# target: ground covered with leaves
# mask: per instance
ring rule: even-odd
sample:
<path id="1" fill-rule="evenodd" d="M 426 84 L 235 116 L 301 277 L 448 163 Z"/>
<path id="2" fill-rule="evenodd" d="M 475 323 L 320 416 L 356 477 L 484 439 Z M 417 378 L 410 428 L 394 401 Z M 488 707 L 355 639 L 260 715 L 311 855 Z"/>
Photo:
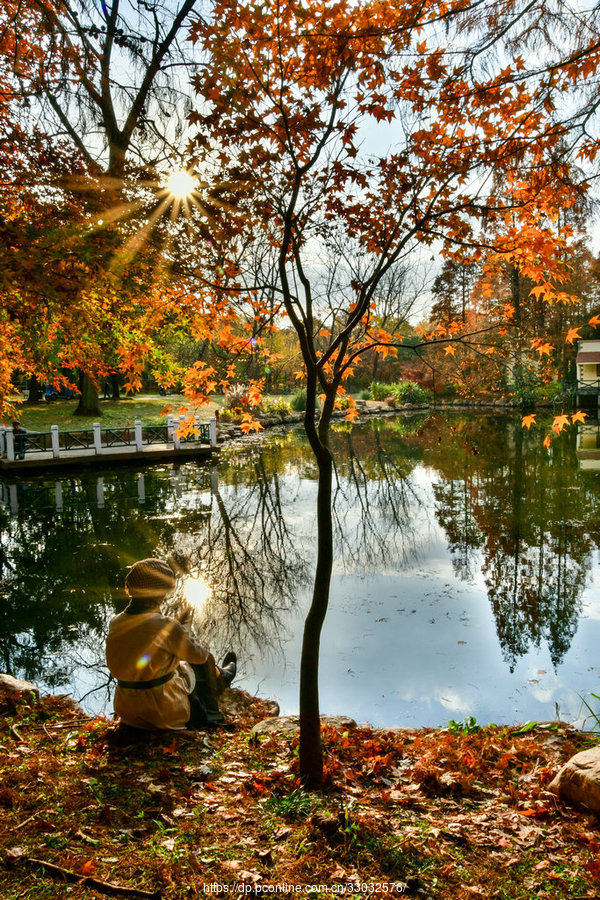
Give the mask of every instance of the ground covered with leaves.
<path id="1" fill-rule="evenodd" d="M 0 837 L 3 861 L 0 867 L 0 895 L 8 900 L 113 896 L 168 898 L 210 897 L 235 891 L 257 895 L 298 892 L 373 893 L 438 898 L 563 898 L 600 896 L 600 824 L 596 816 L 561 805 L 546 787 L 562 763 L 593 740 L 559 723 L 525 729 L 490 727 L 391 731 L 323 728 L 327 784 L 321 793 L 302 792 L 297 778 L 297 734 L 253 734 L 250 726 L 268 712 L 267 704 L 254 700 L 237 717 L 236 730 L 148 736 L 140 742 L 106 719 L 85 719 L 61 699 L 0 696 Z"/>

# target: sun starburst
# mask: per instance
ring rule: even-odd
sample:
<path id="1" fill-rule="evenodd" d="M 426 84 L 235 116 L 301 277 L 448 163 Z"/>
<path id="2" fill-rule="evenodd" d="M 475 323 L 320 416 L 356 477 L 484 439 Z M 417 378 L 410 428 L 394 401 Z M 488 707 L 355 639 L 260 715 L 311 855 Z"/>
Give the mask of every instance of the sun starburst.
<path id="1" fill-rule="evenodd" d="M 174 199 L 183 200 L 191 196 L 197 188 L 197 180 L 188 170 L 178 170 L 170 173 L 165 180 L 165 189 Z"/>

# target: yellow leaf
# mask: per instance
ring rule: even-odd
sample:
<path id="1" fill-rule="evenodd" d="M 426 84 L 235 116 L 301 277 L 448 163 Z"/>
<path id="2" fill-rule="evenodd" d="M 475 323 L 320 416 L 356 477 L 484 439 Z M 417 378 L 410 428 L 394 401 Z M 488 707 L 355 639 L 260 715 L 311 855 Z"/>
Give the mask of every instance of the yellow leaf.
<path id="1" fill-rule="evenodd" d="M 551 439 L 549 435 L 547 435 L 544 440 L 543 442 L 543 446 L 548 450 L 550 449 L 551 441 Z"/>
<path id="2" fill-rule="evenodd" d="M 538 285 L 530 291 L 530 295 L 534 295 L 537 301 L 540 297 L 540 296 L 546 292 L 546 286 L 542 285 Z"/>
<path id="3" fill-rule="evenodd" d="M 569 417 L 563 414 L 558 416 L 554 417 L 552 429 L 555 433 L 560 434 L 565 427 L 569 425 Z"/>
<path id="4" fill-rule="evenodd" d="M 526 427 L 529 430 L 532 424 L 536 423 L 536 415 L 534 414 L 523 416 L 522 421 L 522 427 Z"/>
<path id="5" fill-rule="evenodd" d="M 582 410 L 578 410 L 576 413 L 572 414 L 571 419 L 572 423 L 579 422 L 584 423 L 587 417 L 587 413 Z"/>
<path id="6" fill-rule="evenodd" d="M 447 355 L 451 355 L 453 356 L 456 352 L 456 348 L 452 345 L 448 345 L 445 349 L 445 354 Z"/>
<path id="7" fill-rule="evenodd" d="M 567 333 L 565 339 L 565 343 L 573 344 L 576 338 L 581 338 L 579 331 L 579 329 L 575 328 L 570 328 Z"/>
<path id="8" fill-rule="evenodd" d="M 600 317 L 599 315 L 595 315 L 590 319 L 588 324 L 592 326 L 593 327 L 599 327 L 600 325 Z"/>

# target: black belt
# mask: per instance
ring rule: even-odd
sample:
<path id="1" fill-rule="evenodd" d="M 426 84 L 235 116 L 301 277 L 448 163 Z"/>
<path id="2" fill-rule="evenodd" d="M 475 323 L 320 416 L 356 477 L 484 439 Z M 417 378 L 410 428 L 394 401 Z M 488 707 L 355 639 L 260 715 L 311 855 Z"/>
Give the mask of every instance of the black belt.
<path id="1" fill-rule="evenodd" d="M 154 679 L 146 681 L 128 681 L 118 680 L 117 683 L 119 687 L 130 689 L 140 690 L 153 688 L 164 684 L 171 680 L 174 677 L 175 671 L 172 671 L 167 674 Z"/>

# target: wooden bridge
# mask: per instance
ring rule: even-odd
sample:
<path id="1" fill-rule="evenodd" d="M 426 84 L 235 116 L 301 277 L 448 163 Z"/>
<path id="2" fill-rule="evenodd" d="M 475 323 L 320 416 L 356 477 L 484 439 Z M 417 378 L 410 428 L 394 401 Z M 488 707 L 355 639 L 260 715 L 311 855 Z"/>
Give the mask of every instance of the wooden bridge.
<path id="1" fill-rule="evenodd" d="M 208 458 L 217 445 L 216 422 L 214 418 L 205 423 L 197 420 L 190 433 L 180 434 L 179 422 L 170 415 L 165 425 L 143 426 L 140 420 L 136 420 L 132 426 L 116 427 L 101 427 L 100 423 L 93 423 L 92 428 L 73 431 L 59 431 L 58 425 L 52 425 L 49 432 L 28 432 L 15 434 L 11 429 L 0 425 L 0 471 L 15 473 L 19 472 L 70 466 L 74 467 L 123 463 L 148 463 L 194 457 Z"/>

